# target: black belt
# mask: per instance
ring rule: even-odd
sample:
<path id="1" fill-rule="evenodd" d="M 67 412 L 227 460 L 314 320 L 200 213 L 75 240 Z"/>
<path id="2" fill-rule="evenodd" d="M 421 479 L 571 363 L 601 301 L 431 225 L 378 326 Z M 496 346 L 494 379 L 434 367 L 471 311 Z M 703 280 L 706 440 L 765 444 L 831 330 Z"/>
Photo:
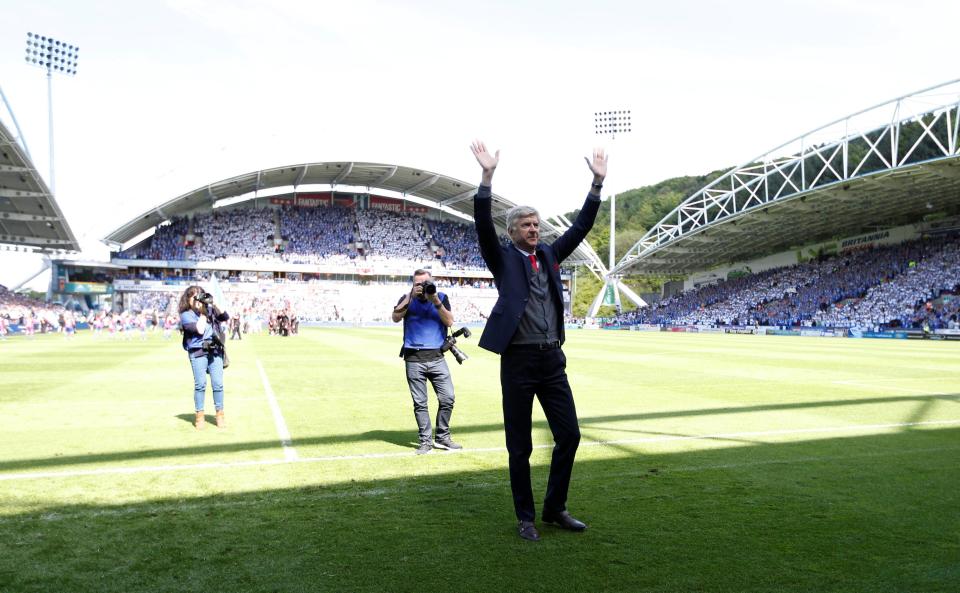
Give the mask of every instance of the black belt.
<path id="1" fill-rule="evenodd" d="M 541 343 L 519 344 L 512 344 L 507 348 L 517 350 L 545 350 L 560 349 L 560 341 L 554 341 Z"/>
<path id="2" fill-rule="evenodd" d="M 418 362 L 425 362 L 443 358 L 443 353 L 442 349 L 428 349 L 402 348 L 402 356 L 405 361 Z"/>

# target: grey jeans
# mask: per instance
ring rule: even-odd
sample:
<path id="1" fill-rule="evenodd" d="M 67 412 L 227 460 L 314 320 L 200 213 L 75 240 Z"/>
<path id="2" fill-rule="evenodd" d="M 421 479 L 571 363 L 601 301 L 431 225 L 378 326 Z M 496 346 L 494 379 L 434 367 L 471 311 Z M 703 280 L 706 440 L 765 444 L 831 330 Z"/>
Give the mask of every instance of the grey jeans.
<path id="1" fill-rule="evenodd" d="M 443 440 L 450 437 L 449 423 L 454 405 L 454 390 L 450 373 L 445 359 L 442 357 L 435 360 L 423 362 L 406 361 L 406 374 L 414 408 L 414 413 L 419 429 L 419 443 L 430 443 L 432 434 L 431 422 L 428 407 L 428 395 L 426 383 L 429 379 L 437 396 L 439 407 L 436 418 L 436 440 Z"/>

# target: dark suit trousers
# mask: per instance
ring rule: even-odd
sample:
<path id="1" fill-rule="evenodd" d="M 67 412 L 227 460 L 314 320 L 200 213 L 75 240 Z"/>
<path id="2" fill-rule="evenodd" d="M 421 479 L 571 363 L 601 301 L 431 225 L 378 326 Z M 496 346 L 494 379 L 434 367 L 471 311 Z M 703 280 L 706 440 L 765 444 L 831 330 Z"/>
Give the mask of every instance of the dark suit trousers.
<path id="1" fill-rule="evenodd" d="M 565 372 L 566 358 L 561 349 L 543 350 L 530 350 L 511 347 L 501 355 L 501 379 L 505 435 L 509 459 L 509 469 L 513 499 L 518 520 L 533 521 L 536 513 L 531 484 L 529 459 L 532 451 L 532 405 L 535 394 L 540 401 L 555 441 L 543 512 L 554 513 L 566 510 L 566 503 L 573 465 L 580 438 L 580 434 L 573 397 Z"/>

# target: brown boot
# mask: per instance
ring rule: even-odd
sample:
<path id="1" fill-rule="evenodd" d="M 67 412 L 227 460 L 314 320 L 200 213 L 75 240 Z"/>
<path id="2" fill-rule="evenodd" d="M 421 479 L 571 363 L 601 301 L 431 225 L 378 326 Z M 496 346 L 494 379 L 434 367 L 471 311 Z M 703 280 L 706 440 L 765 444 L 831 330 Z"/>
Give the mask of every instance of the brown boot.
<path id="1" fill-rule="evenodd" d="M 222 429 L 226 427 L 224 414 L 223 410 L 216 411 L 216 421 L 217 427 Z"/>
<path id="2" fill-rule="evenodd" d="M 203 429 L 205 425 L 205 416 L 203 411 L 197 411 L 195 419 L 195 429 L 199 430 Z"/>

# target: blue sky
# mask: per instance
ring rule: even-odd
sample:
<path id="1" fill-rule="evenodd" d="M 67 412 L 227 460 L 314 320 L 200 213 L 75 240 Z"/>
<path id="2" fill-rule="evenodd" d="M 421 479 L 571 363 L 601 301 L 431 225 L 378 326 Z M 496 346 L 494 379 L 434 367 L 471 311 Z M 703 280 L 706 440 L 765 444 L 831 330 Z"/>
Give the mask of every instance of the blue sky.
<path id="1" fill-rule="evenodd" d="M 398 163 L 475 181 L 479 173 L 467 146 L 477 136 L 503 152 L 495 190 L 514 201 L 532 204 L 546 214 L 578 208 L 590 182 L 582 158 L 596 144 L 591 113 L 605 109 L 631 109 L 639 125 L 612 145 L 608 188 L 623 189 L 739 164 L 810 129 L 881 101 L 958 77 L 954 26 L 960 13 L 957 3 L 918 1 L 650 2 L 449 2 L 168 0 L 155 2 L 0 0 L 0 84 L 12 105 L 40 172 L 48 172 L 46 84 L 43 71 L 22 61 L 28 30 L 80 45 L 78 76 L 54 78 L 54 99 L 58 201 L 90 257 L 107 257 L 99 238 L 144 210 L 205 184 L 257 169 L 302 162 L 352 160 Z M 0 284 L 13 284 L 36 264 L 36 257 L 0 251 Z"/>

